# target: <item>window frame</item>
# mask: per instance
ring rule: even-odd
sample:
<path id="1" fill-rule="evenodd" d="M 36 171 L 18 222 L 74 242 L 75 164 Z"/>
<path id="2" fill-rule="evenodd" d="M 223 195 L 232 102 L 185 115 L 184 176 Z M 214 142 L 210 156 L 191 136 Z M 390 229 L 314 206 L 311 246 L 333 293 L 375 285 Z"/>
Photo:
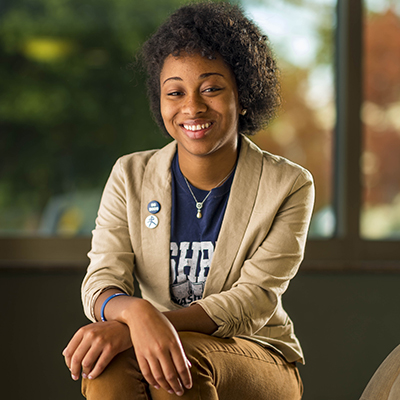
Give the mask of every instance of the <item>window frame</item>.
<path id="1" fill-rule="evenodd" d="M 336 230 L 333 238 L 312 238 L 308 240 L 305 258 L 301 271 L 342 272 L 400 272 L 400 242 L 385 240 L 374 241 L 360 238 L 360 218 L 362 194 L 362 187 L 360 163 L 363 130 L 360 115 L 363 98 L 362 94 L 363 44 L 363 0 L 337 0 L 337 26 L 335 38 L 336 53 L 335 58 L 336 100 L 337 117 L 334 147 L 333 207 L 336 217 Z M 57 237 L 24 237 L 20 238 L 0 238 L 0 268 L 85 268 L 88 263 L 87 253 L 90 248 L 90 237 L 63 238 Z"/>
<path id="2" fill-rule="evenodd" d="M 310 269 L 348 271 L 360 270 L 369 271 L 373 270 L 381 272 L 388 271 L 400 271 L 399 241 L 391 240 L 369 240 L 361 238 L 360 231 L 360 218 L 362 202 L 362 178 L 360 161 L 362 152 L 363 140 L 363 128 L 360 116 L 363 97 L 363 0 L 337 0 L 337 26 L 335 38 L 335 66 L 337 119 L 335 133 L 334 149 L 333 206 L 336 219 L 336 229 L 333 237 L 325 240 L 313 239 L 308 240 L 305 263 L 305 268 Z"/>

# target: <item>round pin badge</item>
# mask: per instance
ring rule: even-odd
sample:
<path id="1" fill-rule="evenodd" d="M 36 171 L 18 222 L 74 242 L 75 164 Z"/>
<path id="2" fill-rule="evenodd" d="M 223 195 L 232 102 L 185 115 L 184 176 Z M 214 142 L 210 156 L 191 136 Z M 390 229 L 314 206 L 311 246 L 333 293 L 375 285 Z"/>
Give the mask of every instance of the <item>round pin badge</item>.
<path id="1" fill-rule="evenodd" d="M 151 214 L 155 214 L 159 212 L 161 208 L 160 203 L 157 201 L 152 201 L 148 204 L 147 208 L 148 210 Z"/>
<path id="2" fill-rule="evenodd" d="M 159 222 L 158 218 L 154 215 L 149 215 L 145 220 L 145 224 L 147 228 L 152 229 L 156 228 L 157 227 Z"/>

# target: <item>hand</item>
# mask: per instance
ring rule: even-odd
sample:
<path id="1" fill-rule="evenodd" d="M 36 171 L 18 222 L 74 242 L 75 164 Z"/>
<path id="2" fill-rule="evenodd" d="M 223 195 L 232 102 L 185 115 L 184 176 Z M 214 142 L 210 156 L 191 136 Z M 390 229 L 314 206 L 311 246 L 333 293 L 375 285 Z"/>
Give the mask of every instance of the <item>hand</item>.
<path id="1" fill-rule="evenodd" d="M 66 364 L 71 372 L 72 379 L 78 380 L 81 372 L 84 378 L 94 379 L 99 376 L 110 362 L 116 355 L 132 346 L 128 327 L 124 324 L 116 321 L 108 321 L 89 324 L 79 329 L 75 334 L 63 352 Z"/>
<path id="2" fill-rule="evenodd" d="M 144 377 L 150 385 L 154 386 L 156 389 L 163 388 L 171 394 L 175 393 L 179 396 L 183 394 L 184 388 L 190 389 L 192 385 L 191 373 L 189 369 L 191 365 L 184 352 L 183 348 L 176 330 L 169 320 L 146 300 L 134 303 L 128 311 L 126 324 L 128 324 L 138 363 Z"/>

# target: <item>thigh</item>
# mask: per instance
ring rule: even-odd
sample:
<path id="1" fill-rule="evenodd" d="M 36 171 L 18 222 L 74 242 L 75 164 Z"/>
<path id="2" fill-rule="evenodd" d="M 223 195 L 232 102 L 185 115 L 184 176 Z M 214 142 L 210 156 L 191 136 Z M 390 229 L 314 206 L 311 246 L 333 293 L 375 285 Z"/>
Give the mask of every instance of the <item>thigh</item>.
<path id="1" fill-rule="evenodd" d="M 151 399 L 147 383 L 141 373 L 139 368 L 133 348 L 131 348 L 117 355 L 110 363 L 100 376 L 94 380 L 82 379 L 82 394 L 89 400 L 149 400 Z"/>
<path id="2" fill-rule="evenodd" d="M 241 400 L 245 399 L 294 400 L 301 398 L 303 389 L 301 380 L 295 364 L 289 363 L 274 349 L 264 347 L 257 343 L 242 338 L 223 339 L 192 332 L 185 332 L 180 334 L 181 340 L 186 353 L 193 366 L 192 373 L 195 388 L 200 392 L 189 397 L 189 390 L 187 399 L 198 399 Z"/>
<path id="3" fill-rule="evenodd" d="M 182 397 L 171 395 L 162 389 L 157 390 L 147 384 L 140 371 L 134 352 L 132 348 L 117 355 L 101 375 L 92 381 L 87 379 L 82 379 L 82 392 L 88 400 L 193 400 L 242 400 L 246 399 L 269 400 L 296 400 L 301 398 L 302 384 L 297 369 L 294 364 L 286 362 L 280 354 L 271 349 L 267 349 L 256 343 L 241 338 L 223 339 L 192 332 L 181 332 L 180 337 L 186 354 L 192 365 L 191 372 L 193 380 L 193 388 L 186 391 Z"/>

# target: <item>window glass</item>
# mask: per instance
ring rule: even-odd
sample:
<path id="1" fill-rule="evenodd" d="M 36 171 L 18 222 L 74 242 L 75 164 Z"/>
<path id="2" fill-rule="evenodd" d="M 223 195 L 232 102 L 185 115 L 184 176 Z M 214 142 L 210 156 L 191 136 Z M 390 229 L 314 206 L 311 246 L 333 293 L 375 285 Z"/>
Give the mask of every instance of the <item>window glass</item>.
<path id="1" fill-rule="evenodd" d="M 0 236 L 60 235 L 65 236 L 88 235 L 93 227 L 102 189 L 114 162 L 121 155 L 135 151 L 163 146 L 167 141 L 153 122 L 148 107 L 142 75 L 136 65 L 133 71 L 128 68 L 139 46 L 171 12 L 186 1 L 178 0 L 111 0 L 63 0 L 4 0 L 0 6 L 0 83 L 2 90 L 0 101 Z M 305 0 L 243 1 L 243 7 L 264 30 L 271 40 L 281 66 L 284 103 L 279 117 L 264 131 L 253 138 L 262 148 L 284 156 L 308 168 L 314 175 L 317 193 L 315 213 L 310 233 L 317 237 L 329 237 L 334 229 L 331 171 L 332 135 L 335 118 L 333 79 L 333 36 L 335 21 L 335 0 Z"/>
<path id="2" fill-rule="evenodd" d="M 263 149 L 286 157 L 310 170 L 314 176 L 316 187 L 316 204 L 310 232 L 311 237 L 332 237 L 335 227 L 335 218 L 332 209 L 332 142 L 336 116 L 334 82 L 334 32 L 336 21 L 336 0 L 283 0 L 244 1 L 244 6 L 250 16 L 255 20 L 268 36 L 277 55 L 282 78 L 283 106 L 278 116 L 267 129 L 257 134 L 253 140 Z"/>
<path id="3" fill-rule="evenodd" d="M 364 81 L 363 85 L 364 97 L 361 116 L 363 124 L 363 139 L 364 145 L 362 157 L 363 199 L 361 214 L 361 235 L 367 239 L 400 239 L 400 233 L 400 6 L 399 2 L 380 0 L 366 0 L 364 4 Z"/>

